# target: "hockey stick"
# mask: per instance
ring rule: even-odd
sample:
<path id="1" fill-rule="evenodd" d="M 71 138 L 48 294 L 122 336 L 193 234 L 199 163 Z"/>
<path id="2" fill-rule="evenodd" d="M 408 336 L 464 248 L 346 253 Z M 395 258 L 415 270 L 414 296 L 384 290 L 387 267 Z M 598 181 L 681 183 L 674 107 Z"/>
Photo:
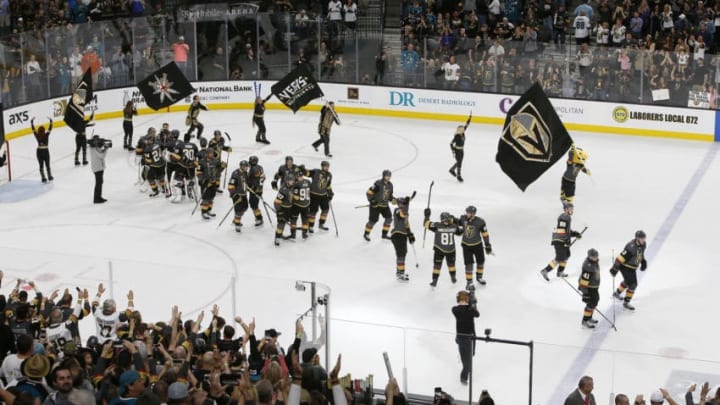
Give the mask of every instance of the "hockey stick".
<path id="1" fill-rule="evenodd" d="M 226 166 L 224 170 L 225 170 L 223 184 L 223 189 L 226 188 L 227 182 L 227 174 L 229 170 L 229 158 L 230 154 L 231 153 L 227 152 L 227 156 L 226 160 L 225 165 Z"/>
<path id="2" fill-rule="evenodd" d="M 572 240 L 569 246 L 569 247 L 573 245 L 577 240 L 581 238 L 581 237 L 588 228 L 586 225 L 580 233 L 580 236 L 575 238 L 576 239 Z"/>
<path id="3" fill-rule="evenodd" d="M 197 199 L 196 204 L 194 208 L 191 213 L 191 216 L 193 216 L 196 211 L 202 200 L 202 197 L 207 191 L 210 187 L 210 184 L 208 184 L 208 186 L 202 192 L 199 198 Z"/>
<path id="4" fill-rule="evenodd" d="M 617 329 L 614 322 L 610 321 L 601 311 L 596 308 L 595 307 L 594 311 L 601 315 L 611 326 L 617 333 Z M 560 277 L 570 288 L 582 297 L 584 295 L 568 281 L 567 281 L 565 277 Z"/>
<path id="5" fill-rule="evenodd" d="M 334 226 L 335 228 L 336 238 L 339 237 L 338 229 L 333 207 L 331 201 L 328 201 L 328 206 L 329 204 L 330 211 L 333 221 Z"/>
<path id="6" fill-rule="evenodd" d="M 229 141 L 233 141 L 232 140 L 230 136 L 227 132 L 224 132 L 225 136 L 227 137 Z"/>
<path id="7" fill-rule="evenodd" d="M 271 226 L 274 226 L 268 209 L 272 210 L 275 214 L 276 212 L 273 208 L 268 206 L 268 205 L 264 200 L 261 195 L 256 194 L 251 188 L 248 188 L 248 191 L 252 194 L 256 196 L 262 203 L 264 208 L 265 208 L 266 214 L 268 218 L 268 222 L 269 222 Z"/>
<path id="8" fill-rule="evenodd" d="M 434 180 L 432 180 L 430 185 L 429 188 L 427 206 L 427 208 L 430 208 L 430 204 L 432 189 L 434 185 Z M 423 233 L 423 246 L 422 246 L 424 249 L 426 238 L 427 230 L 426 226 Z"/>
<path id="9" fill-rule="evenodd" d="M 356 209 L 370 207 L 370 204 L 364 204 L 366 205 L 361 205 L 353 207 Z"/>
<path id="10" fill-rule="evenodd" d="M 616 318 L 615 300 L 613 294 L 614 294 L 616 290 L 615 285 L 615 277 L 613 274 L 612 279 L 612 292 L 611 294 L 613 314 L 613 323 L 615 322 Z M 614 264 L 615 258 L 614 251 L 614 247 L 611 251 L 612 257 L 612 261 Z"/>
<path id="11" fill-rule="evenodd" d="M 411 246 L 413 251 L 416 264 L 416 268 L 419 268 L 418 255 L 417 257 L 416 249 L 414 245 L 414 243 L 410 243 Z"/>

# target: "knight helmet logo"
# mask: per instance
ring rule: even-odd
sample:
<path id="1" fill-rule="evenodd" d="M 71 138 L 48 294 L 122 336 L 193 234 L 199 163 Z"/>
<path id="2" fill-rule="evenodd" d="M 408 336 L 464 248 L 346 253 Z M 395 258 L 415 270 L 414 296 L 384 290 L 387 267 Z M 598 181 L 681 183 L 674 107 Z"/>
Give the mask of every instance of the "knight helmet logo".
<path id="1" fill-rule="evenodd" d="M 518 154 L 528 161 L 541 162 L 545 163 L 550 162 L 552 155 L 552 135 L 547 125 L 538 111 L 532 103 L 526 103 L 516 114 L 511 117 L 510 125 L 506 127 L 503 133 L 502 140 L 514 149 Z"/>

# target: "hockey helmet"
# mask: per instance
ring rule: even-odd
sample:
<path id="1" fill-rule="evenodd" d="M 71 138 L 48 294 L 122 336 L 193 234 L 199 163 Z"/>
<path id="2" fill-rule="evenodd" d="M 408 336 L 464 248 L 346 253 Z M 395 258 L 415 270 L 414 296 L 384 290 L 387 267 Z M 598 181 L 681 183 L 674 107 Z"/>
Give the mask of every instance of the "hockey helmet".
<path id="1" fill-rule="evenodd" d="M 442 212 L 440 215 L 441 222 L 450 222 L 451 216 L 451 214 L 447 212 Z"/>
<path id="2" fill-rule="evenodd" d="M 391 177 L 392 175 L 391 171 L 387 169 L 382 171 L 382 177 Z"/>
<path id="3" fill-rule="evenodd" d="M 169 123 L 166 122 L 162 124 L 162 129 L 165 130 L 169 130 Z"/>
<path id="4" fill-rule="evenodd" d="M 571 149 L 572 158 L 572 162 L 578 164 L 584 164 L 586 161 L 588 157 L 588 153 L 587 152 L 580 148 L 575 148 L 573 149 L 575 150 Z"/>
<path id="5" fill-rule="evenodd" d="M 200 146 L 203 148 L 207 147 L 208 141 L 207 143 L 207 139 L 203 137 L 201 137 L 199 143 L 200 141 Z"/>
<path id="6" fill-rule="evenodd" d="M 304 175 L 304 171 L 300 170 L 297 170 L 295 173 L 295 177 L 298 178 L 302 178 Z"/>
<path id="7" fill-rule="evenodd" d="M 599 254 L 597 250 L 593 248 L 592 248 L 588 250 L 587 255 L 589 258 L 596 259 L 599 257 Z"/>
<path id="8" fill-rule="evenodd" d="M 472 205 L 471 205 L 467 207 L 465 211 L 466 213 L 471 215 L 475 215 L 477 211 L 476 207 Z"/>
<path id="9" fill-rule="evenodd" d="M 147 135 L 151 136 L 155 136 L 157 132 L 155 128 L 154 127 L 150 127 L 147 132 Z"/>
<path id="10" fill-rule="evenodd" d="M 293 162 L 294 162 L 294 160 L 292 156 L 289 155 L 285 157 L 285 162 L 287 163 L 288 161 Z"/>
<path id="11" fill-rule="evenodd" d="M 213 135 L 217 137 L 218 136 L 222 136 L 222 134 L 220 130 L 215 130 L 213 134 Z"/>
<path id="12" fill-rule="evenodd" d="M 284 181 L 286 185 L 288 185 L 289 186 L 294 184 L 295 180 L 292 176 L 287 176 L 289 177 L 285 177 Z"/>
<path id="13" fill-rule="evenodd" d="M 175 129 L 170 132 L 170 134 L 172 139 L 177 140 L 179 138 L 179 134 L 180 134 L 179 130 Z"/>
<path id="14" fill-rule="evenodd" d="M 246 169 L 249 165 L 248 161 L 244 160 L 243 160 L 239 162 L 239 167 L 241 168 L 245 167 Z"/>
<path id="15" fill-rule="evenodd" d="M 637 230 L 635 234 L 635 238 L 640 239 L 645 239 L 646 237 L 646 233 L 642 230 Z"/>
<path id="16" fill-rule="evenodd" d="M 405 196 L 407 197 L 402 197 L 397 199 L 397 201 L 398 205 L 403 206 L 408 206 L 411 199 L 409 196 Z"/>
<path id="17" fill-rule="evenodd" d="M 330 165 L 329 161 L 323 160 L 321 163 L 321 167 L 329 167 Z"/>
<path id="18" fill-rule="evenodd" d="M 254 155 L 249 157 L 249 164 L 252 165 L 257 165 L 259 160 L 257 156 Z"/>

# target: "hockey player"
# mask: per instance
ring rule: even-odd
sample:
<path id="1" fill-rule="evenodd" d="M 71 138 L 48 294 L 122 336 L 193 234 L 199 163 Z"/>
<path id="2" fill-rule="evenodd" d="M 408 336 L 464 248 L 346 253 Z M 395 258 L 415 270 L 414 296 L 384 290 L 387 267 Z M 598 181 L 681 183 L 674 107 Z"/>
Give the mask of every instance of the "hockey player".
<path id="1" fill-rule="evenodd" d="M 266 137 L 266 128 L 264 120 L 265 104 L 272 96 L 272 92 L 269 96 L 263 99 L 259 96 L 256 97 L 254 107 L 254 111 L 252 123 L 253 129 L 257 124 L 258 130 L 256 136 L 256 142 L 258 142 L 266 144 L 270 144 Z"/>
<path id="2" fill-rule="evenodd" d="M 293 157 L 289 155 L 285 157 L 285 164 L 281 165 L 278 169 L 271 182 L 271 186 L 273 190 L 278 190 L 278 181 L 281 181 L 281 184 L 287 178 L 291 178 L 294 180 L 297 171 L 300 171 L 300 167 L 294 164 L 294 160 Z"/>
<path id="3" fill-rule="evenodd" d="M 321 161 L 321 169 L 314 169 L 307 172 L 308 177 L 312 180 L 310 192 L 310 202 L 308 222 L 308 231 L 313 234 L 318 208 L 320 209 L 320 215 L 318 227 L 319 229 L 327 231 L 328 229 L 325 225 L 329 209 L 329 205 L 334 195 L 332 188 L 332 174 L 329 170 L 330 165 L 328 161 Z"/>
<path id="4" fill-rule="evenodd" d="M 305 170 L 296 171 L 296 178 L 293 187 L 293 203 L 290 221 L 291 229 L 290 239 L 295 239 L 298 216 L 300 217 L 302 229 L 302 238 L 306 239 L 308 235 L 308 214 L 310 203 L 311 183 L 305 177 Z"/>
<path id="5" fill-rule="evenodd" d="M 440 274 L 443 261 L 444 258 L 447 264 L 452 283 L 456 283 L 456 271 L 455 264 L 456 258 L 455 235 L 460 235 L 464 232 L 453 216 L 446 212 L 442 212 L 440 216 L 441 222 L 431 222 L 430 218 L 431 212 L 430 208 L 424 209 L 424 227 L 429 230 L 435 233 L 434 246 L 432 282 L 429 284 L 433 287 L 437 286 L 438 279 Z"/>
<path id="6" fill-rule="evenodd" d="M 576 185 L 576 178 L 581 171 L 585 173 L 589 176 L 592 173 L 585 166 L 588 156 L 587 152 L 580 148 L 578 148 L 573 145 L 568 152 L 568 159 L 566 163 L 566 169 L 562 177 L 561 184 L 561 193 L 560 198 L 562 203 L 573 203 Z"/>
<path id="7" fill-rule="evenodd" d="M 274 204 L 277 215 L 277 224 L 274 242 L 275 246 L 279 246 L 279 242 L 283 237 L 283 233 L 285 225 L 290 219 L 290 216 L 293 204 L 293 191 L 294 177 L 288 177 L 281 180 L 282 183 L 275 200 L 274 199 Z"/>
<path id="8" fill-rule="evenodd" d="M 318 125 L 318 131 L 320 138 L 311 144 L 317 152 L 320 144 L 324 144 L 324 153 L 326 157 L 332 157 L 329 148 L 329 140 L 331 128 L 334 123 L 341 124 L 334 109 L 334 102 L 331 101 L 321 108 L 320 121 Z"/>
<path id="9" fill-rule="evenodd" d="M 574 211 L 574 205 L 567 202 L 564 206 L 564 212 L 558 218 L 556 227 L 552 235 L 552 241 L 551 243 L 555 250 L 555 257 L 546 267 L 541 270 L 541 274 L 546 281 L 549 281 L 548 273 L 558 266 L 557 277 L 568 277 L 564 270 L 570 255 L 570 248 L 572 236 L 579 239 L 583 236 L 579 232 L 572 230 L 571 223 L 571 217 Z"/>
<path id="10" fill-rule="evenodd" d="M 492 250 L 486 225 L 485 219 L 476 216 L 477 208 L 471 205 L 466 208 L 465 215 L 459 217 L 459 225 L 463 230 L 463 234 L 461 243 L 463 254 L 465 269 L 465 276 L 468 288 L 473 285 L 473 264 L 476 263 L 476 278 L 478 283 L 482 285 L 487 284 L 483 277 L 484 270 L 485 254 L 492 254 Z"/>
<path id="11" fill-rule="evenodd" d="M 635 234 L 635 238 L 626 244 L 625 248 L 615 259 L 613 266 L 610 271 L 614 278 L 619 271 L 622 274 L 623 280 L 613 294 L 616 299 L 624 301 L 623 308 L 630 310 L 635 310 L 635 307 L 630 304 L 630 302 L 638 285 L 637 276 L 637 270 L 639 266 L 641 271 L 645 271 L 647 267 L 647 262 L 645 258 L 646 242 L 646 235 L 644 231 L 638 230 Z M 623 298 L 623 292 L 625 293 Z"/>
<path id="12" fill-rule="evenodd" d="M 219 130 L 215 130 L 213 134 L 213 138 L 211 138 L 209 142 L 208 147 L 216 149 L 216 156 L 221 157 L 221 151 L 232 152 L 232 148 L 225 145 L 225 139 Z"/>
<path id="13" fill-rule="evenodd" d="M 132 100 L 128 100 L 123 110 L 123 121 L 124 141 L 123 148 L 132 151 L 133 149 L 132 145 L 132 141 L 133 133 L 134 129 L 132 120 L 134 116 L 138 115 L 137 110 Z"/>
<path id="14" fill-rule="evenodd" d="M 382 178 L 378 180 L 367 190 L 366 195 L 369 205 L 369 218 L 364 230 L 363 236 L 366 241 L 370 241 L 370 233 L 378 220 L 380 215 L 382 214 L 384 221 L 382 229 L 382 239 L 389 239 L 388 234 L 392 220 L 392 216 L 389 207 L 389 202 L 394 202 L 393 191 L 393 185 L 390 180 L 392 175 L 391 171 L 386 169 L 382 173 Z"/>
<path id="15" fill-rule="evenodd" d="M 250 192 L 249 201 L 250 207 L 253 211 L 253 214 L 255 218 L 255 227 L 263 225 L 263 218 L 262 213 L 259 207 L 259 203 L 263 193 L 263 186 L 266 177 L 262 166 L 258 164 L 259 160 L 257 156 L 250 156 L 249 159 L 248 188 Z"/>
<path id="16" fill-rule="evenodd" d="M 397 198 L 397 203 L 398 207 L 393 211 L 393 227 L 390 233 L 390 237 L 394 247 L 396 255 L 396 279 L 399 281 L 408 281 L 409 277 L 405 271 L 405 261 L 407 253 L 407 246 L 408 240 L 412 245 L 415 241 L 415 237 L 411 230 L 409 222 L 409 209 L 410 197 Z"/>
<path id="17" fill-rule="evenodd" d="M 166 172 L 168 188 L 168 192 L 172 195 L 171 188 L 173 181 L 173 174 L 178 170 L 178 164 L 176 160 L 172 159 L 172 153 L 179 153 L 183 146 L 183 142 L 179 140 L 179 130 L 172 130 L 168 136 L 164 147 L 166 159 Z"/>
<path id="18" fill-rule="evenodd" d="M 52 119 L 49 119 L 49 127 L 47 131 L 43 125 L 36 129 L 34 125 L 34 121 L 35 117 L 33 117 L 30 122 L 32 131 L 37 142 L 36 156 L 38 163 L 42 183 L 46 183 L 49 179 L 51 182 L 54 178 L 52 175 L 50 166 L 49 139 L 53 124 Z M 47 179 L 45 173 L 45 169 L 47 169 Z"/>
<path id="19" fill-rule="evenodd" d="M 243 214 L 248 210 L 248 201 L 247 197 L 248 191 L 248 173 L 249 165 L 247 161 L 243 160 L 239 164 L 239 168 L 234 171 L 231 176 L 228 185 L 228 190 L 230 197 L 233 202 L 233 206 L 235 213 L 234 222 L 236 232 L 241 232 Z"/>
<path id="20" fill-rule="evenodd" d="M 215 196 L 220 183 L 221 174 L 227 165 L 218 158 L 215 155 L 215 150 L 211 148 L 207 148 L 205 157 L 200 163 L 197 174 L 202 192 L 201 195 L 202 200 L 200 205 L 201 209 L 202 218 L 208 220 L 217 215 L 211 212 Z"/>
<path id="21" fill-rule="evenodd" d="M 582 293 L 582 301 L 586 303 L 581 324 L 587 328 L 595 328 L 597 321 L 592 317 L 596 307 L 599 302 L 599 295 L 598 291 L 600 282 L 599 261 L 599 255 L 596 249 L 592 248 L 588 250 L 587 257 L 583 263 L 581 275 L 579 279 L 579 289 Z"/>
<path id="22" fill-rule="evenodd" d="M 452 176 L 456 178 L 459 182 L 463 182 L 464 180 L 461 175 L 462 163 L 464 155 L 465 132 L 471 122 L 472 116 L 472 112 L 467 120 L 466 124 L 463 126 L 461 125 L 457 127 L 456 132 L 450 145 L 451 146 L 451 150 L 455 159 L 455 164 L 451 167 L 449 171 Z"/>
<path id="23" fill-rule="evenodd" d="M 169 191 L 166 186 L 165 179 L 165 166 L 166 162 L 161 149 L 160 143 L 155 138 L 151 141 L 149 140 L 143 150 L 143 161 L 148 167 L 147 179 L 150 185 L 152 191 L 150 197 L 155 197 L 159 194 L 161 190 L 166 193 L 166 197 L 170 197 Z"/>
<path id="24" fill-rule="evenodd" d="M 191 104 L 188 110 L 188 113 L 185 121 L 185 125 L 189 127 L 186 134 L 186 138 L 190 138 L 194 129 L 198 128 L 197 137 L 198 139 L 202 137 L 204 126 L 198 119 L 199 114 L 201 109 L 207 111 L 207 107 L 202 104 L 198 95 L 195 95 Z"/>
<path id="25" fill-rule="evenodd" d="M 188 199 L 195 200 L 195 173 L 197 162 L 198 150 L 197 145 L 191 142 L 184 143 L 178 140 L 170 154 L 170 158 L 175 164 L 175 186 L 177 190 L 176 195 L 187 195 Z"/>

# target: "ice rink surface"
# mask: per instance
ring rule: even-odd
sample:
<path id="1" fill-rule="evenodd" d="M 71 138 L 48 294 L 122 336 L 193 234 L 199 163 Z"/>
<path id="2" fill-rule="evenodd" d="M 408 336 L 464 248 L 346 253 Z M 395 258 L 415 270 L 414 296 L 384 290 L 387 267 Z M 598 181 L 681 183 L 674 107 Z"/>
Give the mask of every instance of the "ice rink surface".
<path id="1" fill-rule="evenodd" d="M 309 307 L 309 293 L 295 291 L 295 280 L 317 281 L 331 288 L 331 352 L 343 354 L 343 370 L 358 378 L 374 373 L 377 388 L 387 380 L 381 353 L 387 350 L 396 374 L 411 393 L 431 395 L 436 385 L 460 399 L 467 399 L 467 388 L 459 383 L 460 364 L 454 339 L 454 319 L 450 311 L 463 284 L 462 254 L 458 254 L 458 283 L 453 285 L 444 266 L 438 288 L 431 289 L 432 233 L 422 249 L 422 214 L 431 180 L 435 180 L 431 205 L 435 221 L 443 210 L 459 216 L 470 203 L 487 222 L 495 255 L 486 260 L 487 286 L 478 289 L 478 334 L 490 327 L 495 338 L 535 342 L 533 404 L 559 405 L 584 373 L 594 377 L 597 403 L 608 403 L 612 393 L 645 394 L 665 385 L 679 402 L 690 382 L 720 384 L 716 291 L 720 276 L 714 267 L 719 236 L 720 169 L 714 144 L 678 140 L 571 133 L 577 145 L 588 151 L 592 177 L 579 175 L 573 227 L 589 226 L 585 236 L 573 246 L 568 281 L 575 286 L 586 251 L 593 246 L 600 252 L 602 276 L 600 310 L 617 323 L 617 333 L 603 320 L 595 331 L 581 329 L 583 302 L 568 286 L 556 277 L 545 283 L 538 272 L 554 255 L 549 238 L 561 209 L 559 194 L 564 158 L 523 193 L 500 170 L 495 158 L 500 127 L 473 124 L 468 128 L 462 185 L 447 173 L 453 162 L 448 146 L 458 122 L 395 119 L 346 115 L 332 133 L 333 204 L 339 231 L 317 232 L 307 240 L 273 246 L 273 227 L 253 228 L 251 213 L 245 213 L 243 233 L 234 232 L 230 217 L 219 230 L 216 225 L 231 206 L 227 194 L 216 196 L 216 220 L 204 222 L 189 202 L 177 204 L 139 192 L 134 154 L 122 149 L 121 120 L 98 121 L 94 132 L 114 140 L 115 146 L 108 154 L 104 193 L 109 203 L 92 205 L 93 176 L 89 167 L 73 166 L 74 136 L 67 127 L 53 130 L 50 143 L 54 183 L 40 184 L 32 135 L 11 142 L 14 182 L 0 184 L 0 267 L 6 272 L 2 293 L 8 293 L 15 278 L 34 279 L 43 291 L 79 286 L 94 293 L 99 281 L 111 285 L 110 292 L 124 308 L 127 290 L 134 289 L 136 305 L 147 320 L 167 320 L 175 303 L 188 318 L 218 302 L 223 316 L 257 317 L 258 330 L 278 328 L 284 346 L 291 344 L 294 320 Z M 288 154 L 308 168 L 317 168 L 324 157 L 309 145 L 316 137 L 318 113 L 271 110 L 266 113 L 270 146 L 255 144 L 250 111 L 211 111 L 200 114 L 209 137 L 216 128 L 232 135 L 230 169 L 254 153 L 271 177 Z M 380 239 L 380 224 L 376 225 L 369 243 L 361 238 L 367 217 L 365 192 L 384 169 L 391 169 L 397 197 L 418 192 L 410 211 L 411 225 L 417 237 L 418 269 L 411 249 L 407 261 L 410 283 L 396 282 L 392 243 Z M 480 342 L 476 348 L 474 393 L 487 388 L 499 404 L 527 404 L 528 348 Z M 629 314 L 611 300 L 613 280 L 609 275 L 613 251 L 617 254 L 640 228 L 648 234 L 649 269 L 643 274 L 633 302 L 638 310 Z M 184 132 L 184 113 L 139 116 L 135 121 L 135 139 L 165 121 Z M 92 319 L 81 322 L 84 339 L 95 331 Z M 264 196 L 270 203 L 275 195 L 267 181 Z"/>

